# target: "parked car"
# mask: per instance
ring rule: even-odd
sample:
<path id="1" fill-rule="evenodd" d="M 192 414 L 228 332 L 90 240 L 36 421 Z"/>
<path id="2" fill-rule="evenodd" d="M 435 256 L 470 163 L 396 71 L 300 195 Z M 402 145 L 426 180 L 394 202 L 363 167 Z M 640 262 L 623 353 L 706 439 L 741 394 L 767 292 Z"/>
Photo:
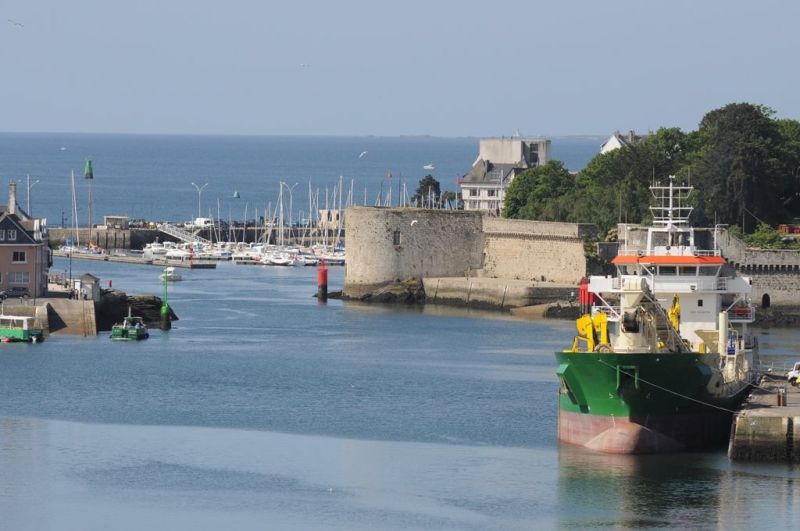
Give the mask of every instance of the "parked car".
<path id="1" fill-rule="evenodd" d="M 0 300 L 4 300 L 8 298 L 29 298 L 29 292 L 27 287 L 11 287 L 4 290 L 0 291 Z"/>
<path id="2" fill-rule="evenodd" d="M 791 370 L 787 374 L 787 380 L 791 385 L 796 386 L 798 385 L 798 378 L 800 378 L 800 362 L 796 362 Z"/>

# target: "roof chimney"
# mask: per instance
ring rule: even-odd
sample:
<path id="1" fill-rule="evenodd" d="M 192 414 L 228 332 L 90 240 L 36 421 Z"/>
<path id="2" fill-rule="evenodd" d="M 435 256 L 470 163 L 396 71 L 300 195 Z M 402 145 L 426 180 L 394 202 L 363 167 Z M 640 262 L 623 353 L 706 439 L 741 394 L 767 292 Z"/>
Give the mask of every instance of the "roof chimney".
<path id="1" fill-rule="evenodd" d="M 16 198 L 16 183 L 12 180 L 9 184 L 9 191 L 8 212 L 11 214 L 16 214 L 17 201 Z"/>

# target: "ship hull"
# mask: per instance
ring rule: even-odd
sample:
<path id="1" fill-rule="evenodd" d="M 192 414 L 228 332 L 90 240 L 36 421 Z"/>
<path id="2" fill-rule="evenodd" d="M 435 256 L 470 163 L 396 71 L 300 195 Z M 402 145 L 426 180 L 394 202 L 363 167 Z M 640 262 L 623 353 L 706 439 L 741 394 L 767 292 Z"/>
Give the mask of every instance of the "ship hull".
<path id="1" fill-rule="evenodd" d="M 748 388 L 746 380 L 722 383 L 720 372 L 715 366 L 718 356 L 695 353 L 603 353 L 557 352 L 556 357 L 559 363 L 558 374 L 561 384 L 559 397 L 558 438 L 562 442 L 608 453 L 629 454 L 702 450 L 723 447 L 729 437 L 732 412 L 745 396 Z"/>

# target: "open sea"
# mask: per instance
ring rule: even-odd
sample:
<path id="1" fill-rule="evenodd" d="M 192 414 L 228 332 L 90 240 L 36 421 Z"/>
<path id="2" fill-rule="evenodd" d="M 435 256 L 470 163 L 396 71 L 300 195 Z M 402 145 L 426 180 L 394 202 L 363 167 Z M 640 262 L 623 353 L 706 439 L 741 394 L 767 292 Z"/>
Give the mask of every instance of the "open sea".
<path id="1" fill-rule="evenodd" d="M 343 204 L 351 189 L 354 203 L 373 205 L 391 189 L 393 205 L 405 187 L 408 197 L 413 195 L 421 178 L 430 173 L 440 182 L 442 190 L 457 191 L 456 178 L 468 172 L 478 154 L 479 139 L 422 137 L 318 137 L 42 134 L 0 133 L 0 198 L 7 198 L 7 181 L 18 180 L 18 204 L 27 209 L 28 182 L 35 183 L 30 186 L 30 204 L 33 214 L 47 218 L 49 226 L 72 226 L 71 171 L 75 176 L 79 226 L 88 224 L 88 184 L 84 178 L 85 160 L 91 158 L 93 165 L 92 187 L 94 223 L 102 223 L 102 215 L 126 215 L 133 219 L 183 221 L 199 217 L 241 220 L 256 219 L 267 211 L 274 212 L 280 185 L 284 181 L 284 201 L 292 188 L 293 219 L 303 219 L 309 211 L 309 189 L 323 209 L 326 195 L 331 203 L 334 189 L 342 179 Z M 603 139 L 595 137 L 566 137 L 553 139 L 551 155 L 575 171 L 581 169 L 598 151 Z M 198 217 L 198 192 L 193 183 L 202 188 Z M 433 165 L 434 170 L 424 170 L 425 165 Z"/>
<path id="2" fill-rule="evenodd" d="M 216 270 L 183 271 L 183 281 L 170 284 L 169 301 L 180 318 L 170 332 L 152 331 L 149 341 L 111 342 L 107 332 L 96 337 L 51 336 L 43 344 L 0 344 L 0 530 L 44 530 L 479 529 L 621 528 L 768 529 L 796 526 L 800 518 L 800 471 L 791 466 L 730 464 L 724 452 L 647 456 L 606 456 L 558 445 L 555 434 L 557 387 L 553 351 L 568 345 L 575 331 L 572 322 L 519 320 L 504 314 L 431 306 L 423 308 L 315 301 L 315 269 L 220 265 Z M 453 174 L 466 171 L 477 152 L 477 141 L 430 139 L 220 138 L 227 148 L 216 148 L 214 137 L 99 137 L 76 135 L 0 135 L 0 176 L 34 175 L 33 212 L 55 212 L 64 194 L 70 166 L 82 171 L 83 153 L 64 165 L 57 161 L 85 141 L 95 163 L 97 212 L 122 213 L 127 205 L 162 218 L 189 219 L 198 197 L 187 181 L 215 182 L 215 193 L 261 194 L 264 202 L 277 181 L 302 179 L 333 183 L 340 175 L 379 184 L 385 160 L 359 175 L 337 163 L 361 152 L 395 154 L 393 165 L 418 180 L 422 165 L 432 163 Z M 73 272 L 89 272 L 129 293 L 161 293 L 157 267 L 73 260 Z M 800 334 L 794 329 L 760 330 L 761 355 L 780 364 L 800 359 Z M 331 290 L 342 286 L 344 269 L 330 268 Z M 55 150 L 35 156 L 35 148 L 49 142 Z M 57 258 L 53 271 L 65 270 L 67 262 Z"/>

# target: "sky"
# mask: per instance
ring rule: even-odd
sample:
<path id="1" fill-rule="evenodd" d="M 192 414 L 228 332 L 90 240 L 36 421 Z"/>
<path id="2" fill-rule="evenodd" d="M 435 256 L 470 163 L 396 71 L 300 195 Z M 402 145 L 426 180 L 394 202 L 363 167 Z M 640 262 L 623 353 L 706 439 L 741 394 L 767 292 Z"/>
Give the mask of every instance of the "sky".
<path id="1" fill-rule="evenodd" d="M 648 131 L 664 126 L 693 130 L 706 112 L 732 102 L 760 103 L 775 109 L 777 117 L 800 118 L 800 71 L 797 67 L 799 3 L 791 1 L 687 0 L 631 0 L 419 1 L 385 2 L 378 0 L 296 1 L 230 0 L 0 0 L 0 131 L 200 134 L 497 136 L 518 133 L 529 136 L 606 135 L 616 130 Z"/>

